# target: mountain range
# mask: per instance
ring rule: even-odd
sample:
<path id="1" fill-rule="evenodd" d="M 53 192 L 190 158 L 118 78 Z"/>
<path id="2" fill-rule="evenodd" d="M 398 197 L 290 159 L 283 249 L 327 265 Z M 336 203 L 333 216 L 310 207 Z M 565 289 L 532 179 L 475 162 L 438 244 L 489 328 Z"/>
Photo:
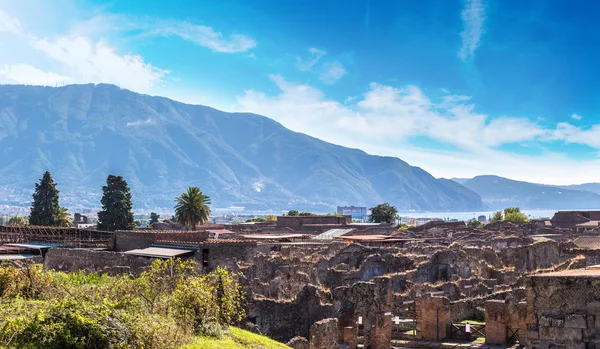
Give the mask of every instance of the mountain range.
<path id="1" fill-rule="evenodd" d="M 242 206 L 253 209 L 299 209 L 327 212 L 339 205 L 373 206 L 386 201 L 403 210 L 452 211 L 483 210 L 481 196 L 455 181 L 435 178 L 421 168 L 411 166 L 398 158 L 369 155 L 361 150 L 345 148 L 287 129 L 270 118 L 248 113 L 228 113 L 204 106 L 184 104 L 166 98 L 138 94 L 112 85 L 97 84 L 52 87 L 13 85 L 0 85 L 0 192 L 0 204 L 27 205 L 37 181 L 47 169 L 51 172 L 61 194 L 61 204 L 70 207 L 99 207 L 101 188 L 108 174 L 122 175 L 130 184 L 135 208 L 173 207 L 174 198 L 190 186 L 197 186 L 212 199 L 213 207 Z"/>
<path id="2" fill-rule="evenodd" d="M 600 209 L 600 183 L 592 183 L 564 186 L 554 186 L 518 181 L 491 175 L 485 175 L 472 178 L 453 178 L 452 180 L 470 189 L 480 195 L 485 205 L 491 209 L 502 209 L 506 207 L 518 207 L 525 209 Z"/>

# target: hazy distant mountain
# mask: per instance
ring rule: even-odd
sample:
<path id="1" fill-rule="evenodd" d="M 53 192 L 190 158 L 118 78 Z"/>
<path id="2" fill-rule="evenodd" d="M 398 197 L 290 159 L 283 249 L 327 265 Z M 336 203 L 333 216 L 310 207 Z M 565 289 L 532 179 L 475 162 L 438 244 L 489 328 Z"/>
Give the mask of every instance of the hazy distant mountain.
<path id="1" fill-rule="evenodd" d="M 132 188 L 134 207 L 172 207 L 174 198 L 190 185 L 198 186 L 211 197 L 215 208 L 233 205 L 259 209 L 297 209 L 331 210 L 337 205 L 349 204 L 370 206 L 387 201 L 402 209 L 433 210 L 477 210 L 483 205 L 479 196 L 463 186 L 436 179 L 422 169 L 411 166 L 398 158 L 373 156 L 359 150 L 340 147 L 287 129 L 271 119 L 254 114 L 222 112 L 208 107 L 183 104 L 165 98 L 142 95 L 110 85 L 69 85 L 58 88 L 8 85 L 0 86 L 0 186 L 1 190 L 0 203 L 17 203 L 29 200 L 34 184 L 46 169 L 51 171 L 61 193 L 62 202 L 71 205 L 99 206 L 100 189 L 109 173 L 123 175 Z"/>
<path id="2" fill-rule="evenodd" d="M 600 183 L 587 183 L 583 184 L 575 185 L 559 186 L 562 188 L 574 190 L 579 190 L 586 191 L 598 194 L 600 194 Z"/>
<path id="3" fill-rule="evenodd" d="M 451 180 L 460 184 L 462 184 L 469 180 L 469 178 L 461 178 L 453 177 L 455 178 L 451 178 Z"/>
<path id="4" fill-rule="evenodd" d="M 518 181 L 508 179 L 496 176 L 487 175 L 485 176 L 478 176 L 463 182 L 463 185 L 480 195 L 485 205 L 493 209 L 501 209 L 507 207 L 519 207 L 523 209 L 589 209 L 600 208 L 600 195 L 588 191 L 567 189 L 565 188 Z"/>

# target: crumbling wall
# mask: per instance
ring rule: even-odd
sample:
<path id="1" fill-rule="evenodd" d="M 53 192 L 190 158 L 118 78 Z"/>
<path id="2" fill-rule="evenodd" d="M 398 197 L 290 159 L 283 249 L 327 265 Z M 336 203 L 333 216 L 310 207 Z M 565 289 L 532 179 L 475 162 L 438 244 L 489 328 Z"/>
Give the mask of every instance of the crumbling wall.
<path id="1" fill-rule="evenodd" d="M 320 320 L 333 317 L 334 313 L 333 305 L 325 303 L 326 295 L 322 295 L 323 291 L 318 290 L 316 286 L 312 285 L 307 285 L 294 301 L 286 301 L 280 302 L 269 299 L 255 299 L 250 301 L 248 305 L 248 312 L 247 317 L 249 321 L 255 324 L 257 329 L 261 333 L 281 342 L 286 342 L 292 338 L 298 336 L 309 338 L 311 325 Z"/>
<path id="2" fill-rule="evenodd" d="M 75 272 L 82 270 L 90 272 L 107 273 L 119 273 L 126 272 L 136 275 L 140 273 L 152 263 L 152 258 L 128 255 L 119 252 L 105 251 L 98 251 L 79 249 L 55 248 L 48 251 L 44 260 L 44 267 L 47 269 L 52 269 L 65 272 Z"/>

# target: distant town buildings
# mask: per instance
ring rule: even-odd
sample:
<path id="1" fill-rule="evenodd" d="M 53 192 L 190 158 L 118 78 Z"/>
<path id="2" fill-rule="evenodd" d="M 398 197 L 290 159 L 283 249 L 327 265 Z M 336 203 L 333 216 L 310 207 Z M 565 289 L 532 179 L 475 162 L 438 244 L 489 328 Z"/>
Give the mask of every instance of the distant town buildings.
<path id="1" fill-rule="evenodd" d="M 352 220 L 355 221 L 366 222 L 368 218 L 367 207 L 344 206 L 338 206 L 337 209 L 337 214 L 342 215 L 348 215 L 352 216 Z"/>

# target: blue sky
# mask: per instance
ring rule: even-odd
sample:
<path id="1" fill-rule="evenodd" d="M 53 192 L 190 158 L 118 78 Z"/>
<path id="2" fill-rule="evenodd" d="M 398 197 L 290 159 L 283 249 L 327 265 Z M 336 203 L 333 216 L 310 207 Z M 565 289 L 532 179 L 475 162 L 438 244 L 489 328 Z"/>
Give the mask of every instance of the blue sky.
<path id="1" fill-rule="evenodd" d="M 600 28 L 594 23 L 600 12 L 600 3 L 589 1 L 498 1 L 480 0 L 404 1 L 363 0 L 299 1 L 264 0 L 256 1 L 148 1 L 0 0 L 0 83 L 48 85 L 109 82 L 137 92 L 166 96 L 182 102 L 207 105 L 227 111 L 250 111 L 273 118 L 289 128 L 344 146 L 359 148 L 373 154 L 396 156 L 439 177 L 469 177 L 482 174 L 495 174 L 521 180 L 555 184 L 567 184 L 600 181 L 600 103 L 599 92 Z"/>

